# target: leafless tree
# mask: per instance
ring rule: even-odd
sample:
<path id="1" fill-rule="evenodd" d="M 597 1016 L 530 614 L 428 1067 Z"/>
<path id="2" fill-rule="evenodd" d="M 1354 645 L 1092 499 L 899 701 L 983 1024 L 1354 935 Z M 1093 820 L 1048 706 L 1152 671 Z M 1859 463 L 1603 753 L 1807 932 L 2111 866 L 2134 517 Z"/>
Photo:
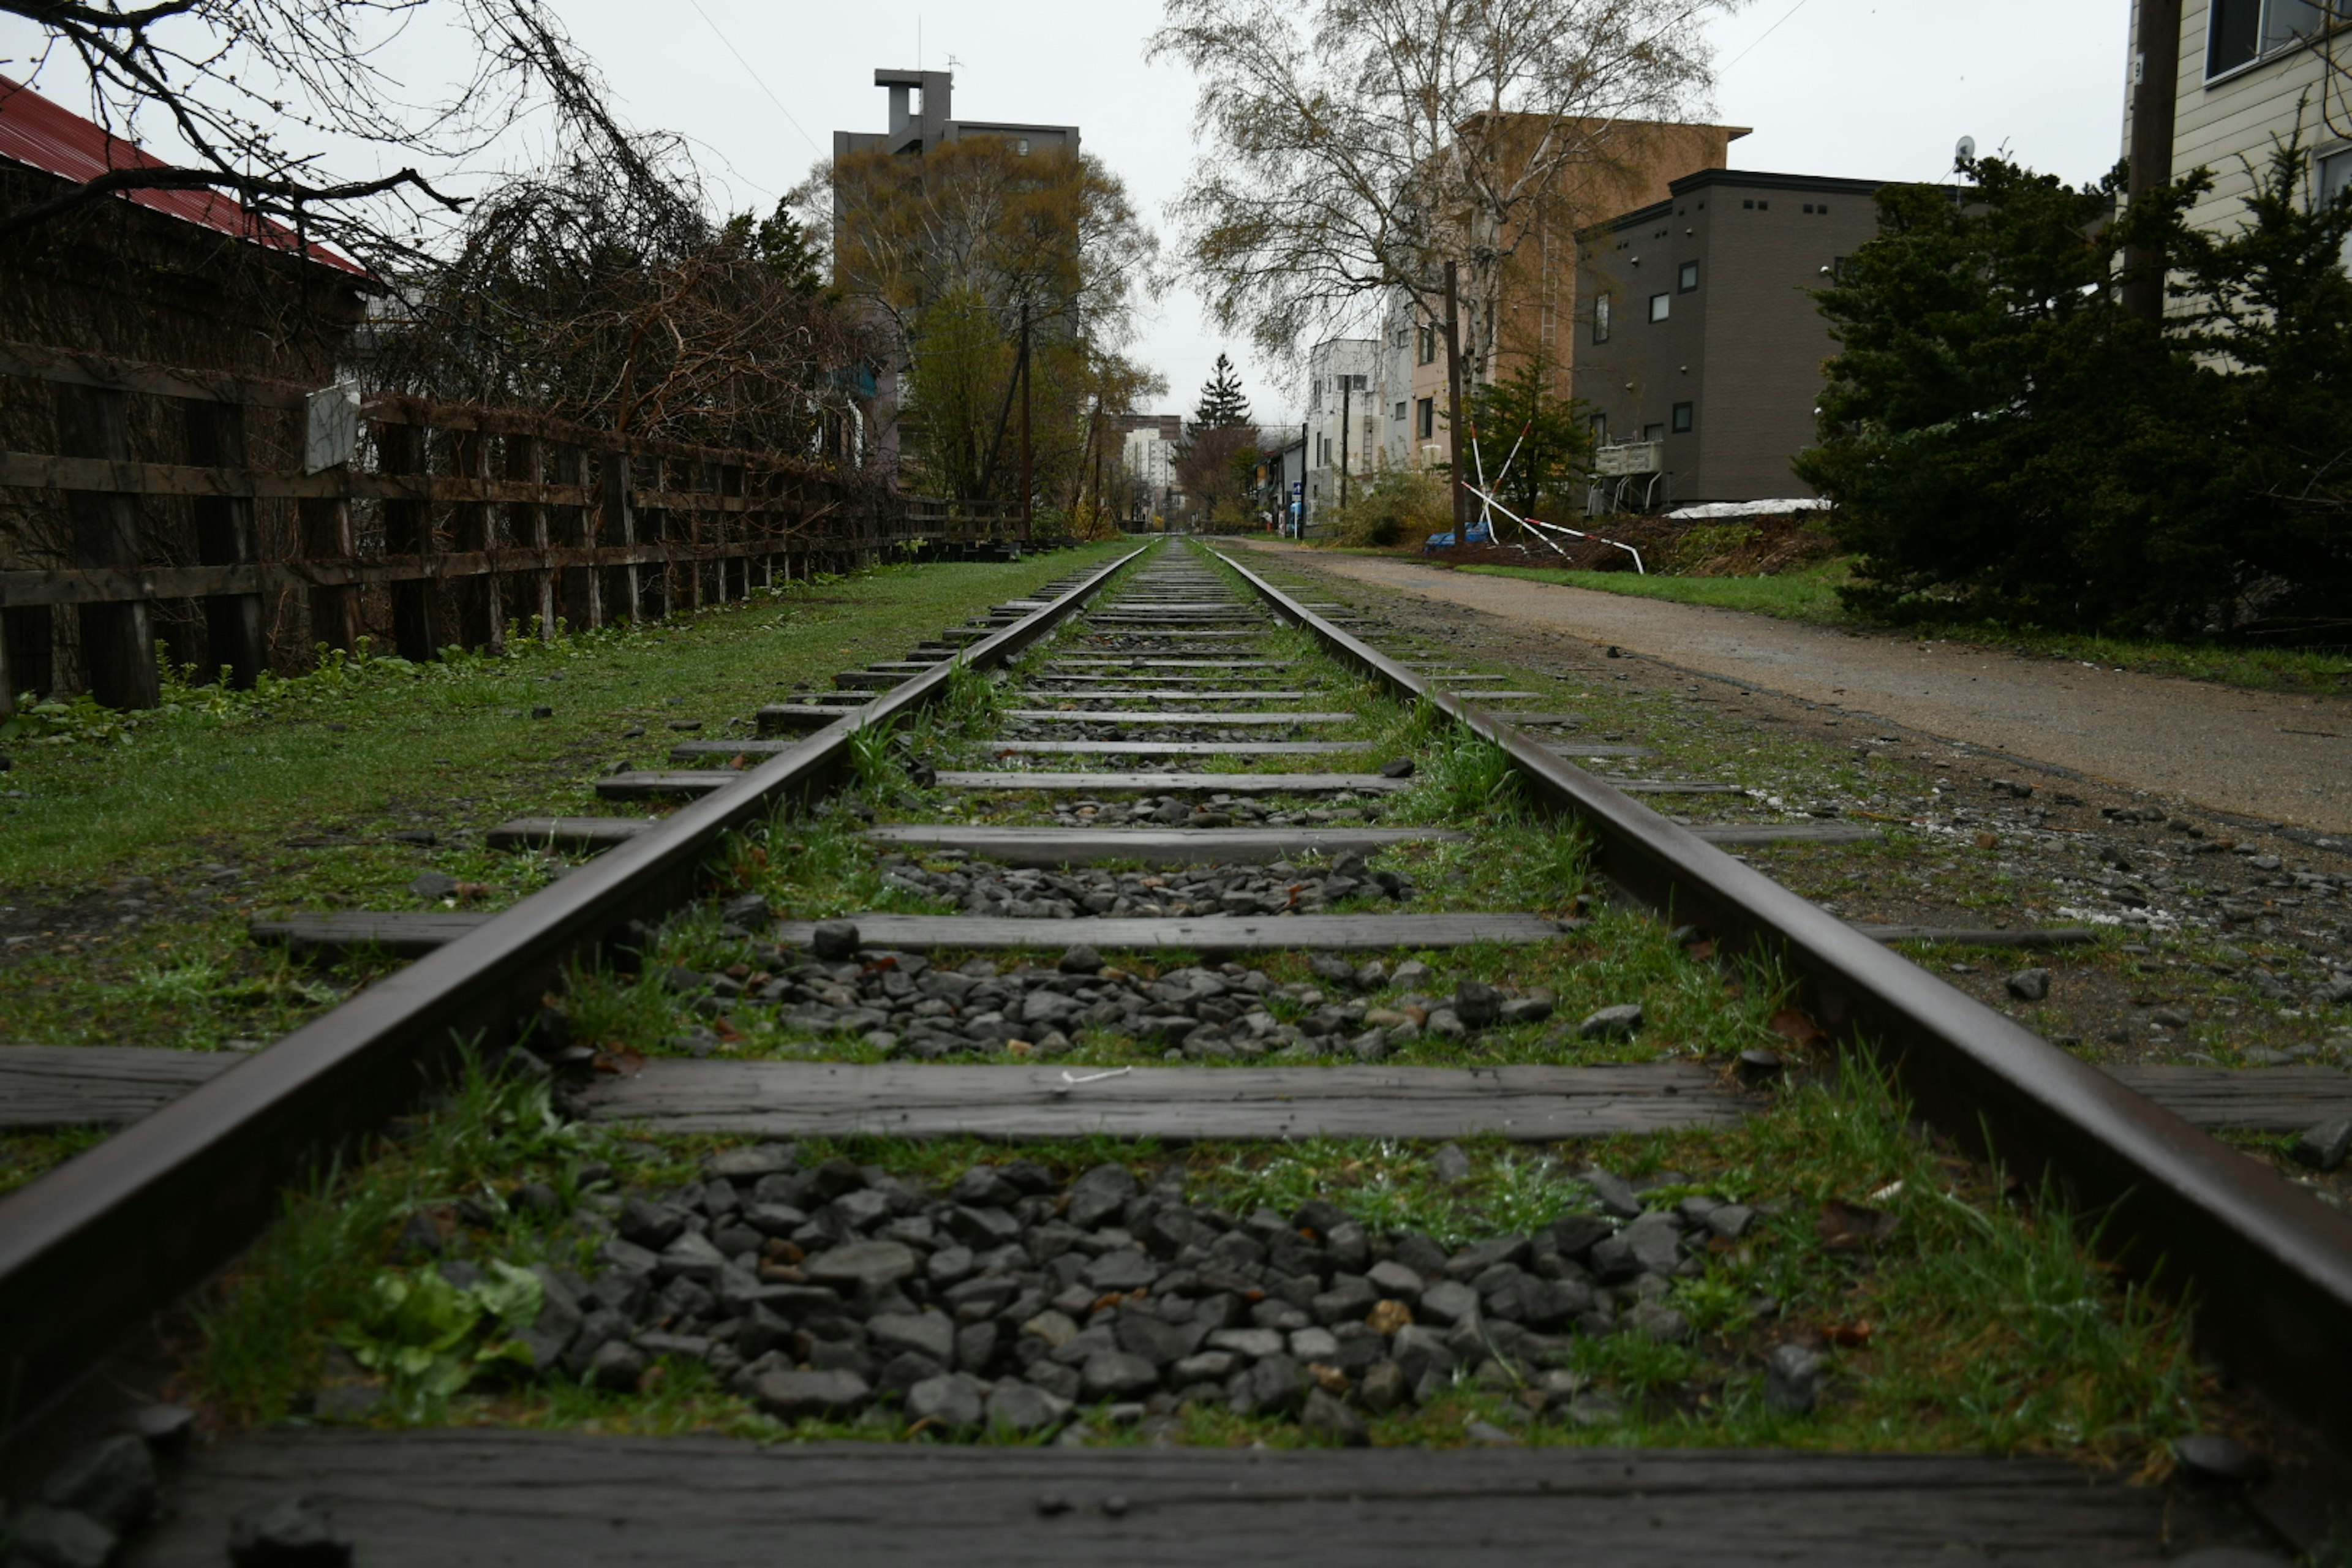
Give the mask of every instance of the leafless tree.
<path id="1" fill-rule="evenodd" d="M 1628 123 L 1664 119 L 1698 108 L 1712 80 L 1701 19 L 1739 0 L 1169 0 L 1150 52 L 1185 61 L 1201 78 L 1195 124 L 1204 147 L 1173 213 L 1182 226 L 1185 258 L 1220 327 L 1244 330 L 1269 353 L 1292 353 L 1307 332 L 1333 328 L 1361 310 L 1365 295 L 1402 288 L 1425 321 L 1445 321 L 1448 272 L 1460 267 L 1459 293 L 1472 304 L 1466 329 L 1449 341 L 1455 442 L 1461 441 L 1461 380 L 1486 380 L 1496 342 L 1493 306 L 1504 268 L 1529 230 L 1529 215 L 1587 172 L 1616 168 L 1627 155 Z"/>
<path id="2" fill-rule="evenodd" d="M 560 26 L 538 0 L 172 0 L 126 6 L 118 0 L 0 0 L 0 13 L 30 20 L 43 35 L 28 77 L 51 96 L 72 97 L 56 79 L 78 66 L 91 117 L 128 143 L 148 142 L 171 153 L 157 163 L 130 164 L 0 216 L 0 236 L 34 227 L 105 196 L 135 189 L 216 189 L 232 195 L 258 218 L 333 244 L 376 266 L 415 258 L 432 218 L 446 220 L 464 205 L 445 188 L 460 162 L 485 152 L 520 116 L 578 86 L 582 74 Z M 415 103 L 380 61 L 384 47 L 405 27 L 446 24 L 461 46 L 455 77 L 436 101 Z M 327 149 L 338 141 L 382 149 L 404 166 L 376 178 L 339 179 L 326 170 Z"/>

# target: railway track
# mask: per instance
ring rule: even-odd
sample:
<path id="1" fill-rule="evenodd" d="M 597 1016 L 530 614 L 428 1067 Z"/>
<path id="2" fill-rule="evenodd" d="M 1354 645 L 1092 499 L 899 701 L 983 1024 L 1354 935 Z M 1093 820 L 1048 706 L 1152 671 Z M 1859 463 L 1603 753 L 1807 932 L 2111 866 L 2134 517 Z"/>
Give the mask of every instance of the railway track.
<path id="1" fill-rule="evenodd" d="M 2030 1560 L 2152 1560 L 2196 1543 L 2265 1546 L 2312 1535 L 2317 1468 L 2246 1489 L 2245 1450 L 2210 1434 L 2181 1442 L 2175 1486 L 2090 1485 L 2067 1463 L 1967 1455 L 1801 1453 L 1862 1386 L 1869 1323 L 1822 1319 L 1820 1292 L 1902 1272 L 1906 1237 L 1998 1230 L 2000 1191 L 1968 1157 L 1989 1155 L 2105 1215 L 2099 1242 L 2122 1263 L 2188 1279 L 2209 1349 L 2283 1412 L 2340 1442 L 2352 1391 L 2352 1226 L 2198 1129 L 2309 1121 L 2309 1105 L 2215 1069 L 2101 1074 L 1941 984 L 1884 944 L 1992 934 L 1850 928 L 1727 857 L 1722 844 L 1856 837 L 1853 825 L 1675 822 L 1642 802 L 1704 800 L 1703 786 L 1633 775 L 1643 748 L 1580 739 L 1514 690 L 1381 646 L 1378 618 L 1306 604 L 1195 545 L 1150 548 L 761 713 L 761 742 L 681 742 L 669 769 L 604 780 L 615 816 L 508 823 L 492 841 L 578 862 L 549 889 L 496 916 L 297 915 L 255 932 L 318 954 L 375 949 L 415 962 L 267 1052 L 204 1080 L 139 1054 L 13 1068 L 32 1092 L 142 1121 L 0 1206 L 0 1309 L 25 1457 L 106 1429 L 108 1355 L 247 1244 L 319 1157 L 404 1112 L 427 1076 L 486 1061 L 475 1107 L 549 1096 L 568 1129 L 526 1147 L 523 1168 L 405 1206 L 374 1240 L 378 1278 L 309 1338 L 327 1346 L 293 1428 L 247 1434 L 166 1460 L 169 1517 L 147 1523 L 119 1478 L 183 1431 L 164 1416 L 50 1473 L 51 1499 L 123 1531 L 130 1562 L 215 1561 L 234 1536 L 255 1562 L 310 1534 L 358 1543 L 362 1561 L 736 1559 L 783 1537 L 829 1562 L 921 1550 L 971 1562 L 1354 1554 L 1484 1562 L 1562 1538 L 1660 1561 L 1769 1554 L 1887 1562 L 1968 1548 Z M 1833 1064 L 1862 1041 L 1943 1142 L 1890 1142 L 1913 1174 L 1831 1189 L 1770 1162 L 1873 1111 L 1875 1086 Z M 765 1452 L 723 1439 L 404 1428 L 465 1387 L 468 1424 L 738 1430 L 802 1440 Z M 401 1340 L 399 1303 L 434 1299 L 457 1317 L 448 1343 Z"/>

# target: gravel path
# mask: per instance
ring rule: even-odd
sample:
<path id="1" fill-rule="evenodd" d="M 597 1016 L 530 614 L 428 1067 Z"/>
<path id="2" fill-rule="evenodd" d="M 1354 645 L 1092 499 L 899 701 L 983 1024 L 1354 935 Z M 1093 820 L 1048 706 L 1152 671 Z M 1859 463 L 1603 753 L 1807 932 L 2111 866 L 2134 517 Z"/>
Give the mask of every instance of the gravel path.
<path id="1" fill-rule="evenodd" d="M 1920 644 L 1895 634 L 1855 635 L 1735 611 L 1612 595 L 1526 580 L 1442 570 L 1405 561 L 1347 555 L 1248 539 L 1254 548 L 1299 558 L 1324 573 L 1477 609 L 1497 617 L 1628 649 L 1691 669 L 2074 772 L 2093 779 L 2195 802 L 2213 809 L 2329 832 L 2352 832 L 2352 702 L 2119 672 L 1954 643 Z"/>

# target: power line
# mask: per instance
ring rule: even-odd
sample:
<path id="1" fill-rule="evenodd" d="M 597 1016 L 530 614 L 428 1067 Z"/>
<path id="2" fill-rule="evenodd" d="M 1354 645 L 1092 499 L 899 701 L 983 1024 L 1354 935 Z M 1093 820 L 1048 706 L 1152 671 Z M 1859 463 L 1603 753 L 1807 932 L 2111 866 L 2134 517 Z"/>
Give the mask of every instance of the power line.
<path id="1" fill-rule="evenodd" d="M 688 0 L 693 7 L 759 88 L 775 105 L 784 117 L 821 157 L 824 151 L 801 124 L 708 14 L 699 0 Z"/>
<path id="2" fill-rule="evenodd" d="M 1757 47 L 1804 6 L 1808 0 L 1797 0 L 1795 4 L 1777 21 L 1720 68 L 1727 71 Z"/>

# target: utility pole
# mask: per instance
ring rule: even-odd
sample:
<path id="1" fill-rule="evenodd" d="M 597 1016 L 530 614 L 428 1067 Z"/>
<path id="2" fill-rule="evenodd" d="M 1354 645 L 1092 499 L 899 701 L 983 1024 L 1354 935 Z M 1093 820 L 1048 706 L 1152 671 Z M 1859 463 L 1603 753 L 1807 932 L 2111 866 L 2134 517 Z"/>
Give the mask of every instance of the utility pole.
<path id="1" fill-rule="evenodd" d="M 1339 378 L 1341 384 L 1342 413 L 1340 430 L 1339 475 L 1339 500 L 1343 510 L 1349 500 L 1349 426 L 1351 420 L 1352 375 L 1342 374 Z"/>
<path id="2" fill-rule="evenodd" d="M 1450 483 L 1456 539 L 1461 539 L 1467 525 L 1467 493 L 1461 484 L 1466 470 L 1464 458 L 1463 382 L 1458 310 L 1457 263 L 1450 258 L 1444 264 L 1444 335 L 1447 361 L 1448 416 L 1450 429 Z"/>
<path id="3" fill-rule="evenodd" d="M 1303 542 L 1307 524 L 1307 483 L 1312 450 L 1311 421 L 1302 420 L 1301 472 L 1298 487 L 1297 536 Z"/>
<path id="4" fill-rule="evenodd" d="M 2133 203 L 2171 178 L 2182 0 L 2139 0 L 2134 54 L 2134 82 L 2127 197 Z M 2125 285 L 2123 300 L 2128 312 L 2154 322 L 2163 315 L 2165 277 L 2162 256 L 2137 245 L 2126 249 L 2126 267 L 2135 275 Z"/>
<path id="5" fill-rule="evenodd" d="M 1028 306 L 1024 300 L 1022 312 L 1019 364 L 1022 386 L 1022 426 L 1021 506 L 1022 536 L 1025 543 L 1032 538 L 1034 482 L 1032 433 L 1032 407 L 1031 328 Z"/>

